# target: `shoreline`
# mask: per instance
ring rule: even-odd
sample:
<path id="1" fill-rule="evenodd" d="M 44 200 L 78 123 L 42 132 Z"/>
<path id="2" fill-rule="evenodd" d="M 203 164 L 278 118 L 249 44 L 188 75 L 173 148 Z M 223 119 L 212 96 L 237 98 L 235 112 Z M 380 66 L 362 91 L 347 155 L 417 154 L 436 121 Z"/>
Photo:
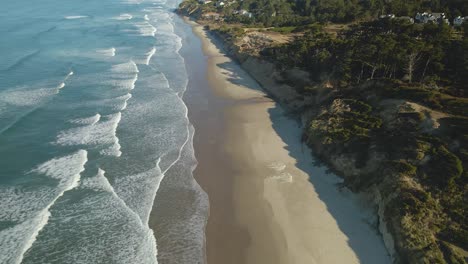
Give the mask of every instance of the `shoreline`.
<path id="1" fill-rule="evenodd" d="M 216 107 L 208 107 L 217 113 L 211 126 L 220 126 L 216 133 L 210 132 L 215 139 L 209 148 L 214 148 L 219 155 L 215 167 L 221 164 L 228 165 L 222 178 L 206 162 L 211 159 L 202 140 L 208 140 L 210 131 L 199 130 L 201 117 L 190 113 L 196 105 L 188 99 L 189 115 L 196 129 L 194 145 L 196 157 L 199 163 L 193 174 L 209 196 L 211 208 L 206 233 L 207 263 L 390 263 L 382 241 L 373 228 L 362 220 L 370 217 L 366 209 L 359 207 L 357 199 L 349 193 L 340 194 L 335 185 L 342 181 L 337 176 L 325 175 L 326 168 L 315 167 L 309 149 L 300 142 L 301 129 L 297 122 L 289 118 L 277 103 L 270 99 L 253 78 L 216 46 L 200 25 L 186 19 L 202 42 L 203 50 L 207 65 L 206 77 L 212 94 L 209 99 L 214 99 Z"/>

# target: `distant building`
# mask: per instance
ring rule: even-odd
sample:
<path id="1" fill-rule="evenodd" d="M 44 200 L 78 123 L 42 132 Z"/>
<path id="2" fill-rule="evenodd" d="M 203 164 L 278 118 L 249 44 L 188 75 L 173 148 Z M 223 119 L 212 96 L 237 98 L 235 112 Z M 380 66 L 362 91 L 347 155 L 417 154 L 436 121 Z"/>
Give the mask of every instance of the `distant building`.
<path id="1" fill-rule="evenodd" d="M 386 15 L 382 15 L 378 18 L 383 19 L 391 19 L 395 18 L 395 15 L 393 14 L 384 14 Z"/>
<path id="2" fill-rule="evenodd" d="M 199 0 L 198 2 L 201 4 L 207 4 L 213 2 L 210 0 Z"/>
<path id="3" fill-rule="evenodd" d="M 425 12 L 424 13 L 420 13 L 418 12 L 415 17 L 415 21 L 418 23 L 427 23 L 429 19 L 429 14 Z"/>
<path id="4" fill-rule="evenodd" d="M 450 24 L 449 20 L 446 18 L 445 13 L 433 13 L 431 14 L 435 17 L 435 21 L 439 24 L 445 23 L 446 24 Z"/>
<path id="5" fill-rule="evenodd" d="M 246 17 L 252 18 L 252 13 L 247 11 L 248 10 L 240 10 L 239 13 L 241 15 L 248 16 Z"/>
<path id="6" fill-rule="evenodd" d="M 425 12 L 421 13 L 418 12 L 416 15 L 414 20 L 418 23 L 434 23 L 441 24 L 443 23 L 450 24 L 448 19 L 446 18 L 445 13 L 429 13 Z"/>
<path id="7" fill-rule="evenodd" d="M 386 15 L 382 15 L 378 17 L 382 20 L 385 19 L 390 19 L 401 20 L 408 21 L 410 23 L 414 23 L 414 19 L 410 17 L 407 16 L 397 17 L 393 14 L 384 14 Z"/>
<path id="8" fill-rule="evenodd" d="M 455 18 L 454 17 L 453 24 L 455 26 L 461 26 L 464 22 L 468 20 L 468 17 L 463 17 L 459 16 Z"/>
<path id="9" fill-rule="evenodd" d="M 225 3 L 223 1 L 219 1 L 217 2 L 216 3 L 216 7 L 221 7 L 225 6 Z"/>

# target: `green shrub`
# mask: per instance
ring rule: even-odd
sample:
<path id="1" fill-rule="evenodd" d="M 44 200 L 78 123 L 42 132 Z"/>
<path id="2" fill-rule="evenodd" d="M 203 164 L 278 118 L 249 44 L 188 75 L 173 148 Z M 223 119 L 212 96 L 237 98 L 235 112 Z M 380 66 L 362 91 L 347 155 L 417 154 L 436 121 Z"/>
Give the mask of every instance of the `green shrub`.
<path id="1" fill-rule="evenodd" d="M 417 170 L 417 167 L 412 165 L 409 163 L 405 161 L 390 161 L 388 165 L 398 173 L 404 174 L 407 175 L 415 175 Z"/>
<path id="2" fill-rule="evenodd" d="M 427 176 L 427 181 L 432 185 L 441 190 L 446 188 L 450 185 L 453 184 L 455 179 L 461 176 L 463 169 L 462 163 L 458 157 L 449 151 L 443 146 L 433 149 L 431 161 L 428 163 L 425 169 L 425 172 Z"/>

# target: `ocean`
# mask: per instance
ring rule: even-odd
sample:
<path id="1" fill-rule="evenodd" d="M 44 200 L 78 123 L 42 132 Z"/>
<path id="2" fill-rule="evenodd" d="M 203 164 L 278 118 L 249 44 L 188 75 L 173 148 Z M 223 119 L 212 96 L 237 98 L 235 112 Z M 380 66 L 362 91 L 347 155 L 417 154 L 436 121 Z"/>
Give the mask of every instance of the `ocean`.
<path id="1" fill-rule="evenodd" d="M 0 263 L 158 263 L 159 256 L 164 256 L 164 263 L 204 263 L 204 228 L 208 213 L 208 199 L 191 174 L 196 165 L 192 143 L 194 130 L 187 117 L 187 108 L 182 99 L 187 86 L 188 80 L 184 59 L 179 53 L 184 38 L 190 31 L 173 12 L 180 1 L 130 0 L 44 0 L 40 1 L 17 0 L 1 2 L 0 20 Z M 166 194 L 161 199 L 163 210 L 156 210 L 160 193 Z M 163 241 L 171 245 L 162 247 L 158 241 Z M 158 247 L 165 248 L 166 252 L 158 252 Z M 156 233 L 150 221 L 159 228 Z M 171 198 L 177 206 L 171 206 Z"/>

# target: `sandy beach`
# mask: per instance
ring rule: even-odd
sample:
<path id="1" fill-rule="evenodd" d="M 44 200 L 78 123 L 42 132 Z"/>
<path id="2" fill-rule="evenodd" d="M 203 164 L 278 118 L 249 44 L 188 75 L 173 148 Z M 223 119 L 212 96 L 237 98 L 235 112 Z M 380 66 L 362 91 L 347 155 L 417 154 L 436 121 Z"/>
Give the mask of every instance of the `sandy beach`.
<path id="1" fill-rule="evenodd" d="M 268 98 L 256 82 L 221 50 L 199 25 L 190 22 L 194 31 L 201 39 L 206 69 L 190 66 L 190 59 L 196 62 L 197 58 L 187 58 L 190 53 L 185 54 L 190 77 L 189 88 L 185 99 L 189 109 L 189 117 L 195 128 L 194 145 L 198 166 L 194 172 L 197 181 L 208 194 L 210 202 L 210 216 L 206 229 L 207 263 L 212 264 L 249 263 L 253 264 L 336 263 L 391 263 L 381 238 L 378 234 L 371 212 L 357 197 L 346 190 L 339 190 L 337 186 L 342 180 L 334 175 L 328 174 L 326 168 L 317 165 L 308 148 L 301 143 L 301 126 L 276 103 Z"/>

